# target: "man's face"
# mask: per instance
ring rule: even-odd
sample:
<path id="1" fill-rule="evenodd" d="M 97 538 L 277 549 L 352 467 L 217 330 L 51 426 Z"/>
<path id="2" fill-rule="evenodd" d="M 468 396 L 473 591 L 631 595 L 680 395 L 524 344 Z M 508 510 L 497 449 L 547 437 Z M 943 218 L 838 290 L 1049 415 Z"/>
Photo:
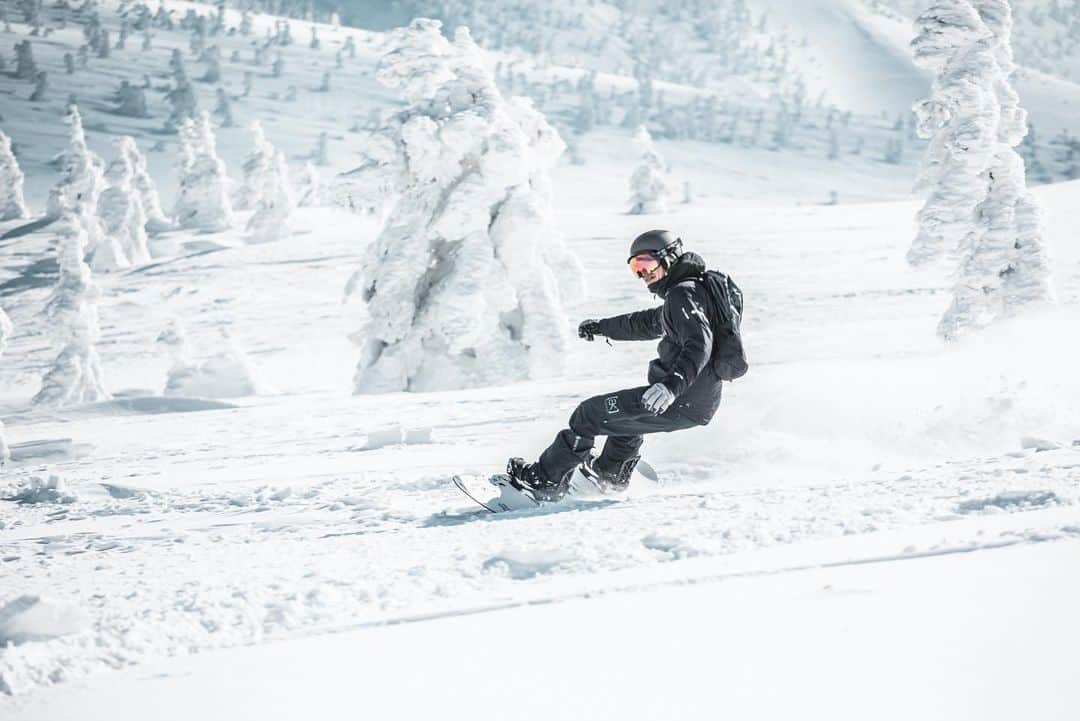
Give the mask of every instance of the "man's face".
<path id="1" fill-rule="evenodd" d="M 661 262 L 651 254 L 645 253 L 633 257 L 629 263 L 631 271 L 638 277 L 642 279 L 646 286 L 650 286 L 663 278 L 666 272 L 666 270 Z"/>

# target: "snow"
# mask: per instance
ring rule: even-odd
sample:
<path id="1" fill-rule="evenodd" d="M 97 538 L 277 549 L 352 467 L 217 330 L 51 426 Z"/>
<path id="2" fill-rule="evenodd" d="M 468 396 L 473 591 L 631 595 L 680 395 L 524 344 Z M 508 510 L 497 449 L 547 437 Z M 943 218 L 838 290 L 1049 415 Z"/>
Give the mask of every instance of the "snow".
<path id="1" fill-rule="evenodd" d="M 0 476 L 0 608 L 28 608 L 36 639 L 0 647 L 0 717 L 6 719 L 377 718 L 602 718 L 1071 719 L 1080 703 L 1076 565 L 1080 558 L 1080 380 L 1075 371 L 1080 303 L 1080 247 L 1073 241 L 1080 182 L 1035 187 L 1059 307 L 1008 320 L 947 347 L 934 334 L 951 286 L 942 268 L 909 268 L 903 257 L 915 232 L 914 151 L 898 165 L 883 161 L 876 142 L 893 134 L 892 119 L 856 117 L 852 125 L 869 129 L 861 156 L 841 131 L 839 158 L 830 161 L 821 117 L 810 115 L 785 149 L 656 138 L 675 188 L 690 180 L 695 200 L 646 219 L 626 214 L 626 184 L 637 158 L 630 130 L 605 125 L 573 138 L 563 132 L 559 105 L 522 104 L 516 123 L 533 109 L 531 150 L 553 162 L 553 120 L 585 160 L 542 167 L 529 181 L 540 200 L 520 204 L 518 219 L 542 218 L 586 271 L 588 294 L 571 292 L 555 320 L 568 335 L 561 375 L 466 389 L 353 396 L 358 298 L 345 299 L 349 276 L 372 255 L 383 215 L 297 207 L 289 237 L 250 244 L 245 209 L 220 233 L 158 227 L 148 264 L 95 278 L 100 335 L 93 347 L 113 398 L 58 408 L 29 405 L 55 353 L 41 311 L 56 280 L 53 225 L 0 222 L 0 302 L 14 324 L 0 363 L 0 415 L 12 457 Z M 627 494 L 491 515 L 451 486 L 450 473 L 480 476 L 502 469 L 509 455 L 536 456 L 583 397 L 640 383 L 655 344 L 583 343 L 572 335 L 578 321 L 649 307 L 655 302 L 625 267 L 629 240 L 650 227 L 669 227 L 744 290 L 749 375 L 729 385 L 712 425 L 646 440 L 644 454 L 659 480 L 636 476 Z M 401 106 L 371 76 L 387 36 L 319 25 L 320 51 L 306 48 L 310 22 L 294 20 L 282 78 L 256 67 L 251 98 L 232 101 L 239 128 L 215 128 L 228 179 L 236 182 L 251 144 L 245 126 L 257 117 L 293 170 L 308 162 L 321 132 L 329 133 L 326 178 L 361 165 L 370 137 L 342 129 L 376 109 L 387 119 Z M 57 98 L 36 106 L 23 99 L 30 89 L 5 76 L 4 127 L 18 150 L 31 209 L 41 207 L 58 171 L 48 161 L 65 147 L 64 97 L 80 86 L 88 146 L 109 157 L 116 135 L 136 136 L 166 208 L 176 199 L 176 136 L 159 133 L 167 112 L 159 91 L 148 92 L 149 120 L 98 111 L 134 56 L 118 50 L 69 79 L 58 61 L 84 41 L 73 23 L 33 47 Z M 787 6 L 812 36 L 808 48 L 828 48 L 858 73 L 903 65 L 889 34 L 900 26 L 847 0 Z M 359 50 L 327 93 L 301 91 L 303 105 L 270 98 L 290 86 L 313 88 L 348 36 Z M 169 49 L 187 46 L 186 33 L 155 30 L 157 50 L 139 58 L 156 83 L 166 76 Z M 250 37 L 224 37 L 221 68 L 227 86 L 250 64 Z M 170 369 L 197 368 L 202 387 L 164 394 Z M 915 92 L 857 81 L 850 93 L 883 93 L 910 104 Z M 872 41 L 853 43 L 867 26 L 828 25 L 837 16 L 876 24 Z M 636 82 L 613 67 L 597 76 L 598 88 Z M 840 89 L 840 79 L 807 65 L 807 77 Z M 664 81 L 669 100 L 701 89 Z M 253 36 L 260 37 L 276 18 L 255 14 Z M 581 68 L 550 65 L 551 77 L 581 75 Z M 29 30 L 16 19 L 3 51 Z M 192 83 L 204 107 L 214 88 Z M 588 20 L 617 9 L 600 2 Z"/>
<path id="2" fill-rule="evenodd" d="M 1080 600 L 1077 585 L 1064 582 L 1061 570 L 1080 562 L 1080 545 L 1073 539 L 976 552 L 952 548 L 904 560 L 843 555 L 844 542 L 832 543 L 834 563 L 800 566 L 797 558 L 776 556 L 755 565 L 737 556 L 694 579 L 544 603 L 530 603 L 523 598 L 490 608 L 418 617 L 165 662 L 114 674 L 110 684 L 59 689 L 48 706 L 33 698 L 11 712 L 10 719 L 177 719 L 245 716 L 269 720 L 314 716 L 327 719 L 354 718 L 359 714 L 391 719 L 436 716 L 491 718 L 549 719 L 554 717 L 714 719 L 719 715 L 758 720 L 817 714 L 842 719 L 1028 718 L 1065 721 L 1077 705 L 1080 676 L 1070 657 L 1080 637 L 1075 624 L 1060 624 Z M 558 668 L 558 681 L 539 682 L 534 668 Z M 1046 639 L 1042 653 L 1026 654 L 1032 638 Z"/>
<path id="3" fill-rule="evenodd" d="M 86 614 L 69 604 L 31 595 L 23 595 L 0 607 L 0 645 L 17 645 L 45 641 L 82 631 L 89 626 L 90 620 Z"/>

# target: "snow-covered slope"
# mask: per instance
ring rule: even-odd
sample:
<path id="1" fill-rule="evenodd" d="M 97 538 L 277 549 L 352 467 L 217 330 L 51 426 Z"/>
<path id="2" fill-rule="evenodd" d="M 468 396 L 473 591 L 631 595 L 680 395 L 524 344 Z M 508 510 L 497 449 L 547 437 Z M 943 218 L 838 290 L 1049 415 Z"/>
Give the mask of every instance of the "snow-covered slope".
<path id="1" fill-rule="evenodd" d="M 105 670 L 158 658 L 391 620 L 569 597 L 626 587 L 605 574 L 626 572 L 649 580 L 689 578 L 688 558 L 716 559 L 778 547 L 798 549 L 810 565 L 827 560 L 806 543 L 848 535 L 845 559 L 867 554 L 908 557 L 943 547 L 968 549 L 1047 538 L 1069 538 L 1076 526 L 1079 419 L 1070 400 L 1080 393 L 1069 353 L 1051 329 L 1075 325 L 1080 280 L 1069 218 L 1080 187 L 1073 183 L 1044 190 L 1064 308 L 1056 315 L 1002 330 L 974 345 L 943 351 L 933 336 L 933 325 L 946 302 L 945 280 L 937 271 L 910 272 L 903 263 L 914 204 L 751 208 L 684 205 L 665 216 L 632 217 L 604 201 L 605 186 L 621 177 L 569 165 L 558 179 L 573 191 L 557 201 L 570 240 L 591 273 L 592 298 L 571 309 L 571 319 L 628 311 L 651 302 L 624 265 L 627 238 L 648 225 L 674 227 L 714 264 L 731 272 L 747 292 L 746 336 L 754 366 L 747 378 L 729 386 L 718 418 L 709 427 L 649 440 L 645 455 L 662 474 L 659 486 L 638 478 L 628 499 L 582 503 L 566 513 L 539 511 L 488 519 L 446 482 L 449 472 L 496 470 L 509 454 L 537 454 L 581 397 L 639 383 L 652 344 L 574 344 L 566 380 L 459 392 L 350 397 L 347 374 L 353 362 L 337 297 L 341 284 L 372 233 L 319 210 L 301 217 L 308 234 L 270 245 L 226 247 L 104 282 L 102 362 L 118 400 L 58 413 L 28 412 L 24 404 L 49 349 L 31 328 L 43 290 L 26 290 L 8 298 L 18 332 L 4 358 L 5 422 L 16 462 L 4 479 L 5 526 L 0 532 L 6 585 L 0 602 L 37 592 L 80 606 L 93 620 L 88 632 L 2 651 L 0 672 L 9 692 L 48 703 L 55 680 L 87 677 L 94 688 Z M 151 349 L 151 340 L 172 313 L 187 319 L 197 342 L 225 324 L 279 394 L 224 403 L 146 397 L 160 387 L 168 363 Z"/>
<path id="2" fill-rule="evenodd" d="M 1080 247 L 1072 239 L 1080 182 L 1040 187 L 1061 306 L 947 349 L 933 335 L 951 285 L 940 268 L 911 271 L 904 262 L 917 204 L 906 199 L 914 158 L 887 165 L 871 142 L 856 156 L 848 141 L 891 137 L 893 119 L 858 117 L 839 157 L 827 162 L 820 115 L 812 113 L 788 148 L 660 139 L 676 187 L 689 180 L 691 198 L 664 215 L 628 216 L 629 131 L 605 125 L 572 139 L 585 162 L 557 167 L 553 180 L 558 224 L 586 268 L 591 295 L 568 309 L 567 323 L 649 307 L 654 301 L 625 267 L 627 242 L 649 227 L 670 227 L 746 291 L 745 333 L 752 366 L 749 376 L 726 386 L 723 405 L 711 426 L 649 439 L 643 452 L 661 480 L 634 479 L 629 495 L 491 517 L 448 484 L 449 473 L 498 471 L 510 455 L 536 456 L 583 397 L 641 383 L 654 344 L 572 343 L 565 378 L 464 391 L 352 396 L 354 307 L 342 301 L 345 284 L 379 230 L 375 221 L 329 208 L 301 209 L 290 238 L 250 245 L 242 232 L 164 234 L 168 253 L 128 272 L 100 276 L 101 362 L 112 400 L 59 411 L 27 406 L 55 352 L 39 313 L 55 275 L 49 229 L 0 224 L 0 301 L 16 326 L 0 364 L 0 412 L 13 459 L 0 476 L 0 638 L 0 717 L 18 719 L 360 715 L 493 717 L 528 691 L 532 703 L 514 716 L 623 717 L 764 716 L 829 707 L 831 718 L 1065 718 L 1077 703 L 1071 615 L 1080 513 L 1080 383 L 1074 369 L 1080 304 Z M 254 96 L 233 106 L 239 124 L 259 116 L 271 140 L 298 161 L 329 131 L 331 168 L 351 168 L 363 136 L 341 128 L 393 102 L 369 76 L 382 39 L 366 32 L 323 28 L 323 50 L 306 48 L 307 25 L 295 21 L 282 78 L 261 69 Z M 5 126 L 22 146 L 36 207 L 56 175 L 47 161 L 62 148 L 60 106 L 73 88 L 83 96 L 91 143 L 103 152 L 120 129 L 164 146 L 152 159 L 159 183 L 170 177 L 175 137 L 157 132 L 165 107 L 156 93 L 150 120 L 115 119 L 104 109 L 110 81 L 132 76 L 135 55 L 117 51 L 92 74 L 56 77 L 55 98 L 32 105 L 25 84 L 3 77 Z M 258 377 L 248 396 L 213 398 L 163 394 L 173 361 L 157 339 L 176 318 L 185 326 L 195 363 L 231 351 L 222 377 Z M 333 80 L 340 93 L 311 92 L 347 34 L 355 32 L 359 58 Z M 39 61 L 54 68 L 80 40 L 70 27 L 43 40 Z M 527 669 L 539 661 L 567 669 L 565 685 L 539 695 Z M 171 44 L 186 47 L 187 34 L 162 32 L 147 65 L 159 82 Z M 234 176 L 249 143 L 241 130 L 224 130 L 219 143 Z M 838 35 L 836 46 L 894 47 L 881 30 Z M 867 79 L 887 77 L 891 59 L 867 61 Z M 235 88 L 247 64 L 225 62 L 226 86 Z M 857 5 L 836 2 L 837 17 L 861 17 Z M 244 38 L 225 36 L 225 50 L 250 51 Z M 582 75 L 581 68 L 547 66 L 553 77 Z M 296 84 L 298 103 L 272 98 Z M 669 93 L 700 91 L 671 83 Z"/>
<path id="3" fill-rule="evenodd" d="M 791 51 L 796 59 L 794 65 L 806 76 L 810 98 L 826 92 L 829 101 L 843 108 L 869 114 L 886 112 L 891 119 L 910 110 L 912 100 L 926 94 L 930 81 L 923 72 L 913 64 L 907 45 L 913 35 L 910 25 L 870 12 L 862 0 L 752 0 L 749 4 L 760 12 L 765 12 L 792 37 L 806 37 L 806 44 L 797 43 Z"/>

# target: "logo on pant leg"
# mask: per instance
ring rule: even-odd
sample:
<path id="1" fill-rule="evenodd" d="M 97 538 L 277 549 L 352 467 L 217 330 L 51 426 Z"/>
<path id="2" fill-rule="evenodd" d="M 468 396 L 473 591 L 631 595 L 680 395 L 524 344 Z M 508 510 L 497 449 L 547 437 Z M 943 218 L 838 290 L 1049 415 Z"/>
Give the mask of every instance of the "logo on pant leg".
<path id="1" fill-rule="evenodd" d="M 615 414 L 619 413 L 618 402 L 618 396 L 613 396 L 605 399 L 607 414 Z"/>

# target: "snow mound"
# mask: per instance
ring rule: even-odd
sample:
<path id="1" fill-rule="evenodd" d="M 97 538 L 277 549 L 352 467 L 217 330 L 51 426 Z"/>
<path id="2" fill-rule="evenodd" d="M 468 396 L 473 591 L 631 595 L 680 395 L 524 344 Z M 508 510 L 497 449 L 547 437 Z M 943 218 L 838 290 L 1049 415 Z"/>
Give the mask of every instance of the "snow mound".
<path id="1" fill-rule="evenodd" d="M 556 549 L 544 550 L 506 550 L 487 559 L 483 564 L 484 571 L 505 575 L 514 580 L 526 580 L 542 574 L 552 573 L 559 570 L 575 560 L 574 556 L 564 551 Z"/>
<path id="2" fill-rule="evenodd" d="M 66 483 L 59 476 L 51 475 L 46 479 L 36 476 L 30 477 L 13 495 L 5 497 L 3 500 L 24 504 L 70 504 L 80 499 L 77 493 L 67 487 Z"/>
<path id="3" fill-rule="evenodd" d="M 35 595 L 21 595 L 0 608 L 0 648 L 9 644 L 19 645 L 30 642 L 45 641 L 85 630 L 90 624 L 89 616 L 79 608 L 71 604 L 43 598 Z"/>
<path id="4" fill-rule="evenodd" d="M 368 432 L 364 442 L 355 447 L 354 450 L 372 450 L 395 445 L 423 444 L 432 442 L 432 428 L 407 429 L 399 426 L 394 426 L 387 428 Z"/>
<path id="5" fill-rule="evenodd" d="M 53 461 L 74 460 L 78 457 L 77 449 L 71 438 L 61 438 L 59 439 L 46 439 L 13 444 L 10 448 L 12 461 L 25 461 L 43 459 L 49 459 Z"/>
<path id="6" fill-rule="evenodd" d="M 957 512 L 965 514 L 1025 511 L 1057 505 L 1064 503 L 1057 494 L 1048 490 L 1028 490 L 1026 491 L 1009 491 L 985 498 L 973 499 L 962 502 L 957 506 Z"/>
<path id="7" fill-rule="evenodd" d="M 164 394 L 168 396 L 185 396 L 203 398 L 230 398 L 264 394 L 270 391 L 263 381 L 254 366 L 244 353 L 235 348 L 229 348 L 200 363 L 187 365 L 177 365 L 169 371 Z"/>
<path id="8" fill-rule="evenodd" d="M 117 399 L 96 404 L 88 408 L 98 412 L 106 411 L 141 414 L 160 414 L 194 412 L 212 410 L 234 409 L 238 406 L 225 402 L 200 398 L 148 396 Z"/>
<path id="9" fill-rule="evenodd" d="M 668 554 L 673 559 L 678 559 L 689 558 L 700 554 L 699 550 L 686 543 L 684 540 L 674 537 L 657 534 L 649 534 L 641 539 L 642 545 L 648 549 Z"/>
<path id="10" fill-rule="evenodd" d="M 1038 452 L 1042 452 L 1061 449 L 1062 445 L 1052 440 L 1034 436 L 1025 436 L 1021 438 L 1021 447 L 1025 449 L 1033 449 Z"/>

